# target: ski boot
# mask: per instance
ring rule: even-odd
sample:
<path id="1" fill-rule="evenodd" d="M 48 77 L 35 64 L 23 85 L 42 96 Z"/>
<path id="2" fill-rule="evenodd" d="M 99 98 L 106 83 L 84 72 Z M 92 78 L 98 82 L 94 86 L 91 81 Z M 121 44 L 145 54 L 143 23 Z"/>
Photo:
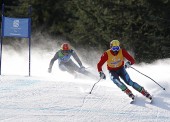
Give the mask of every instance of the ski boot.
<path id="1" fill-rule="evenodd" d="M 135 97 L 132 93 L 128 95 L 130 96 L 128 97 L 132 98 L 133 101 L 135 98 Z"/>
<path id="2" fill-rule="evenodd" d="M 152 100 L 152 96 L 143 88 L 142 87 L 141 94 L 143 95 L 149 99 Z"/>
<path id="3" fill-rule="evenodd" d="M 135 97 L 131 91 L 127 88 L 124 92 L 125 92 L 133 101 Z"/>

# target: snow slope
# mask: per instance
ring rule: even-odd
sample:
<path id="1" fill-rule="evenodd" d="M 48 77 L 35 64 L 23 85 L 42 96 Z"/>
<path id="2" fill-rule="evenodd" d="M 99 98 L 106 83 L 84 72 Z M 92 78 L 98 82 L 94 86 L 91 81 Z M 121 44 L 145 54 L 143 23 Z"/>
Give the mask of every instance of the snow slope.
<path id="1" fill-rule="evenodd" d="M 31 77 L 28 77 L 28 53 L 27 46 L 23 47 L 23 44 L 17 43 L 20 47 L 12 49 L 12 46 L 3 45 L 2 66 L 2 74 L 0 77 L 0 122 L 170 122 L 170 77 L 169 73 L 170 65 L 170 59 L 162 60 L 157 61 L 151 64 L 144 64 L 134 65 L 133 67 L 152 78 L 162 86 L 166 88 L 166 92 L 151 80 L 130 68 L 127 70 L 133 80 L 147 89 L 150 93 L 154 95 L 154 100 L 152 105 L 145 98 L 130 87 L 133 93 L 137 95 L 137 100 L 135 104 L 129 104 L 130 100 L 120 89 L 116 87 L 110 79 L 105 67 L 103 69 L 107 76 L 107 80 L 101 80 L 94 88 L 92 94 L 89 93 L 93 85 L 98 80 L 83 77 L 75 79 L 67 73 L 61 73 L 55 63 L 51 74 L 47 73 L 48 65 L 56 50 L 49 52 L 46 48 L 53 47 L 54 49 L 56 44 L 47 44 L 48 41 L 44 41 L 45 38 L 41 38 L 46 44 L 40 43 L 37 48 L 33 46 L 31 58 Z M 99 59 L 101 53 L 93 51 L 89 52 L 83 51 L 85 56 L 89 54 L 94 55 L 87 57 L 94 68 L 88 68 L 98 75 L 96 68 L 96 63 Z M 16 51 L 16 49 L 22 49 L 20 52 Z M 36 40 L 40 36 L 36 36 Z M 89 66 L 83 63 L 85 66 Z"/>
<path id="2" fill-rule="evenodd" d="M 169 84 L 170 76 L 168 73 L 170 68 L 170 60 L 169 59 L 165 60 L 161 60 L 149 65 L 148 64 L 134 65 L 133 67 L 146 74 L 152 78 L 164 87 L 166 88 L 166 91 L 163 90 L 151 80 L 131 69 L 127 70 L 133 80 L 137 82 L 146 88 L 150 93 L 154 95 L 154 100 L 152 105 L 141 95 L 129 87 L 137 96 L 137 100 L 135 104 L 129 104 L 130 100 L 127 96 L 110 81 L 107 73 L 107 80 L 101 80 L 94 88 L 92 94 L 89 94 L 90 89 L 96 81 L 89 78 L 84 79 L 82 78 L 75 79 L 67 73 L 56 73 L 55 70 L 53 74 L 44 73 L 43 76 L 34 75 L 31 77 L 15 75 L 4 75 L 0 76 L 0 122 L 170 122 L 170 82 Z"/>

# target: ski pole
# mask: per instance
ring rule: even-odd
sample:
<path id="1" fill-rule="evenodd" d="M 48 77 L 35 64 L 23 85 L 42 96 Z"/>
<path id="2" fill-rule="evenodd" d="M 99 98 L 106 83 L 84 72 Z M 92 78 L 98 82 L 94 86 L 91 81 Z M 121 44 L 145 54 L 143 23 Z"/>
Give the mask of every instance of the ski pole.
<path id="1" fill-rule="evenodd" d="M 134 70 L 143 75 L 147 77 L 153 81 L 158 85 L 164 90 L 166 89 L 163 87 L 150 77 L 142 73 L 131 66 L 130 68 L 134 69 Z"/>
<path id="2" fill-rule="evenodd" d="M 92 87 L 90 92 L 88 93 L 91 94 L 94 87 L 102 78 L 101 78 L 95 83 L 94 84 Z"/>

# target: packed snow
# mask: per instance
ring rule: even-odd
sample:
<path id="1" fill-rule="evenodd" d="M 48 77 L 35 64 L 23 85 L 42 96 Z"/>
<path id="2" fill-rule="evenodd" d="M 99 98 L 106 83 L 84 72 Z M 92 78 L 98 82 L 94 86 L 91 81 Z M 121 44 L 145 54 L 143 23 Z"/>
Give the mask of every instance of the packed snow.
<path id="1" fill-rule="evenodd" d="M 96 84 L 91 95 L 89 93 L 94 83 L 98 82 L 99 76 L 96 80 L 83 76 L 76 78 L 69 74 L 68 73 L 59 71 L 56 62 L 54 65 L 52 73 L 50 75 L 47 71 L 50 59 L 54 53 L 46 53 L 42 55 L 35 51 L 33 51 L 31 63 L 31 77 L 28 76 L 28 59 L 21 56 L 15 52 L 5 52 L 5 49 L 2 58 L 2 74 L 0 77 L 0 121 L 3 122 L 170 122 L 170 77 L 169 73 L 170 65 L 170 59 L 159 60 L 151 64 L 141 63 L 143 64 L 133 65 L 134 68 L 152 78 L 163 87 L 167 90 L 164 90 L 150 79 L 137 72 L 131 68 L 127 69 L 127 70 L 133 81 L 137 82 L 153 95 L 153 103 L 151 104 L 147 99 L 130 87 L 129 87 L 137 97 L 135 104 L 130 104 L 130 98 L 117 87 L 109 78 L 108 72 L 103 68 L 107 76 L 106 80 L 102 80 Z M 86 66 L 91 68 L 86 69 L 94 73 L 95 71 L 98 77 L 96 66 L 90 66 L 85 64 Z M 27 57 L 27 51 L 24 57 Z"/>

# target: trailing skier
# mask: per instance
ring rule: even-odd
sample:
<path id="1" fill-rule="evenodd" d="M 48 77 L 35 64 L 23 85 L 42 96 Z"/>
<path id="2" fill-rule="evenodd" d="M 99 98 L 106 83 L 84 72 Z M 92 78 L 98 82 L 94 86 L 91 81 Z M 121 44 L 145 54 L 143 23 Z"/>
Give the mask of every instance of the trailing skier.
<path id="1" fill-rule="evenodd" d="M 134 99 L 135 96 L 134 95 L 131 90 L 129 90 L 127 86 L 120 80 L 120 78 L 124 80 L 123 81 L 128 85 L 131 86 L 137 91 L 151 100 L 152 100 L 152 96 L 143 88 L 145 87 L 143 87 L 137 83 L 132 81 L 127 72 L 125 68 L 128 68 L 135 63 L 135 61 L 133 57 L 124 49 L 123 50 L 120 46 L 120 42 L 117 40 L 112 40 L 110 44 L 110 49 L 109 49 L 106 51 L 104 53 L 101 57 L 101 58 L 97 65 L 98 71 L 100 75 L 101 78 L 105 79 L 106 77 L 106 76 L 102 70 L 102 67 L 105 62 L 107 62 L 107 68 L 109 72 L 111 80 L 123 91 L 131 98 Z M 125 67 L 124 64 L 124 59 L 125 57 L 128 61 L 125 63 Z"/>
<path id="2" fill-rule="evenodd" d="M 59 69 L 62 71 L 66 71 L 74 75 L 76 75 L 76 72 L 83 73 L 85 73 L 85 68 L 82 64 L 82 63 L 79 58 L 75 51 L 72 49 L 71 48 L 69 44 L 68 43 L 64 43 L 61 45 L 61 49 L 59 49 L 51 60 L 49 65 L 48 72 L 50 73 L 52 72 L 52 68 L 55 61 L 58 60 Z M 77 62 L 80 65 L 78 66 L 72 61 L 71 57 L 72 55 L 73 57 Z"/>

